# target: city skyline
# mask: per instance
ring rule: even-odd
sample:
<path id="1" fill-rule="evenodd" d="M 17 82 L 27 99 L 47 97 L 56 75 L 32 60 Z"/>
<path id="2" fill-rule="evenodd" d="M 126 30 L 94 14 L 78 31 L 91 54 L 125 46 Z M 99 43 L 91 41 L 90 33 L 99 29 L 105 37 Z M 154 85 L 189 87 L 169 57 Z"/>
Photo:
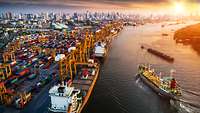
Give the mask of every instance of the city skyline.
<path id="1" fill-rule="evenodd" d="M 36 7 L 40 7 L 41 10 L 46 10 L 46 12 L 52 12 L 48 10 L 58 10 L 60 11 L 63 10 L 65 11 L 66 9 L 68 10 L 72 9 L 76 11 L 83 11 L 87 10 L 98 11 L 117 11 L 125 13 L 127 12 L 146 14 L 152 13 L 165 14 L 176 14 L 177 11 L 178 13 L 181 8 L 181 13 L 187 14 L 199 12 L 200 8 L 199 7 L 199 0 L 123 0 L 125 1 L 119 0 L 105 0 L 101 1 L 91 0 L 58 0 L 60 1 L 52 0 L 45 0 L 41 1 L 37 0 L 28 0 L 30 1 L 24 0 L 7 0 L 9 1 L 0 0 L 0 8 L 3 9 L 2 12 L 5 10 L 6 11 L 15 11 L 14 8 L 16 7 L 18 11 L 26 9 L 30 10 L 34 10 L 35 9 L 31 7 L 33 6 Z M 47 7 L 51 5 L 51 9 L 47 10 L 49 9 Z M 54 7 L 53 9 L 52 6 Z"/>

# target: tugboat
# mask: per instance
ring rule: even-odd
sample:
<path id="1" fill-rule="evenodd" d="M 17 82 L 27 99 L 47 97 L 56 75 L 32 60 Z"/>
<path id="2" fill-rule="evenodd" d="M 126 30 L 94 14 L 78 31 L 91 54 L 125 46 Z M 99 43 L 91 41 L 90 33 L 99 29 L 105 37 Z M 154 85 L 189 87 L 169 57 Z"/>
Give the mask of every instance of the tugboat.
<path id="1" fill-rule="evenodd" d="M 166 33 L 162 33 L 162 36 L 168 36 L 170 35 Z"/>
<path id="2" fill-rule="evenodd" d="M 179 98 L 181 95 L 181 90 L 179 86 L 177 84 L 176 80 L 172 77 L 162 77 L 162 78 L 157 75 L 153 70 L 148 67 L 144 65 L 139 65 L 138 70 L 138 71 L 137 75 L 141 78 L 143 82 L 149 86 L 150 88 L 161 96 L 167 99 L 179 100 Z"/>
<path id="3" fill-rule="evenodd" d="M 63 82 L 60 84 L 54 86 L 49 90 L 49 94 L 51 102 L 49 109 L 51 112 L 76 113 L 81 113 L 81 112 L 86 105 L 87 101 L 88 101 L 93 89 L 98 77 L 99 73 L 99 65 L 96 63 L 94 63 L 94 60 L 89 60 L 89 63 L 78 63 L 76 64 L 77 68 L 77 75 L 75 75 L 73 80 L 71 79 L 65 82 Z"/>

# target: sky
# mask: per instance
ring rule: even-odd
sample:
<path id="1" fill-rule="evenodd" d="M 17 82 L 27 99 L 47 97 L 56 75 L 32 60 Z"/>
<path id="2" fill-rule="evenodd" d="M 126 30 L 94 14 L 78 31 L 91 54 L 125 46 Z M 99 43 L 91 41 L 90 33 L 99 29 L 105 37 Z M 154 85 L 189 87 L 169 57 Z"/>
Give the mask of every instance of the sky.
<path id="1" fill-rule="evenodd" d="M 172 13 L 176 10 L 182 10 L 182 14 L 184 12 L 200 11 L 200 4 L 199 6 L 200 0 L 0 0 L 0 5 L 3 4 L 13 4 L 11 5 L 19 4 L 46 5 L 50 6 L 53 5 L 70 8 L 74 7 L 75 8 L 90 9 L 99 10 L 103 10 L 122 11 L 144 12 L 146 13 L 151 12 L 155 12 L 159 13 L 168 12 Z M 180 6 L 178 6 L 177 3 L 180 4 L 182 5 Z M 6 7 L 7 6 L 4 6 L 4 10 Z"/>

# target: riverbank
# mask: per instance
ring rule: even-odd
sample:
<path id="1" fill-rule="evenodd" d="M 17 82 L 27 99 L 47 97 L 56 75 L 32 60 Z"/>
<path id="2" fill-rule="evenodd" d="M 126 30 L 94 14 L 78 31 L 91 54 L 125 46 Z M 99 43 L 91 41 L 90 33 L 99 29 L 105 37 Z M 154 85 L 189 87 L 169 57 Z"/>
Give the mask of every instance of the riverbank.
<path id="1" fill-rule="evenodd" d="M 188 44 L 191 45 L 191 46 L 194 50 L 198 52 L 199 55 L 200 53 L 200 44 L 199 46 L 200 40 L 200 32 L 199 27 L 200 29 L 200 23 L 197 24 L 191 25 L 190 25 L 180 29 L 175 32 L 174 36 L 174 40 L 178 43 Z"/>
<path id="2" fill-rule="evenodd" d="M 180 29 L 176 31 L 174 35 L 174 39 L 179 40 L 177 39 L 187 40 L 185 39 L 190 39 L 199 38 L 200 36 L 200 32 L 199 27 L 200 29 L 200 23 L 197 24 L 191 25 L 190 25 Z"/>

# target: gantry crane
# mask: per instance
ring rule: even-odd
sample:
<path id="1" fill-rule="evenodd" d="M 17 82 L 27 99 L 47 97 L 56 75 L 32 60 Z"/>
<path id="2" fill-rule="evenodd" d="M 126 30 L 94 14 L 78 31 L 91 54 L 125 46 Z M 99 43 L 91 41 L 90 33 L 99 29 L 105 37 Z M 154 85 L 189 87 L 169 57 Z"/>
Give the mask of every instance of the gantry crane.
<path id="1" fill-rule="evenodd" d="M 15 56 L 15 55 L 14 51 L 9 52 L 9 51 L 5 52 L 3 54 L 3 59 L 5 63 L 9 61 L 14 62 L 16 61 Z"/>
<path id="2" fill-rule="evenodd" d="M 67 55 L 67 56 L 59 61 L 59 66 L 60 80 L 63 81 L 67 76 L 69 72 L 70 75 L 70 79 L 73 79 L 73 71 L 76 75 L 76 65 L 79 64 L 85 64 L 89 58 L 90 56 L 90 51 L 94 42 L 92 33 L 88 33 L 90 32 L 88 30 L 85 35 L 85 38 L 83 43 L 79 44 L 77 48 L 75 49 L 77 50 L 73 50 L 68 54 Z"/>
<path id="3" fill-rule="evenodd" d="M 95 42 L 101 41 L 105 41 L 107 36 L 109 36 L 110 33 L 109 30 L 110 32 L 109 27 L 111 25 L 107 26 L 109 25 L 105 26 L 95 32 Z"/>
<path id="4" fill-rule="evenodd" d="M 10 76 L 12 75 L 11 67 L 10 64 L 0 64 L 0 81 L 4 81 L 6 79 Z"/>
<path id="5" fill-rule="evenodd" d="M 2 68 L 0 68 L 0 78 L 1 82 L 3 79 L 4 81 L 6 77 L 5 76 L 4 72 Z"/>
<path id="6" fill-rule="evenodd" d="M 42 51 L 42 48 L 41 48 L 37 46 L 32 46 L 31 49 L 32 47 L 33 51 L 35 51 L 39 53 L 39 55 Z"/>
<path id="7" fill-rule="evenodd" d="M 3 82 L 0 82 L 0 102 L 3 102 L 3 95 L 5 94 L 6 90 L 6 89 Z"/>
<path id="8" fill-rule="evenodd" d="M 8 52 L 13 51 L 15 52 L 18 48 L 19 50 L 21 46 L 20 43 L 20 41 L 16 40 L 16 41 L 9 44 L 7 50 Z"/>
<path id="9" fill-rule="evenodd" d="M 6 89 L 6 88 L 3 82 L 0 82 L 0 101 L 2 104 L 11 105 L 14 98 L 14 94 L 12 90 Z"/>
<path id="10" fill-rule="evenodd" d="M 48 41 L 48 38 L 42 35 L 41 37 L 38 37 L 38 42 L 41 42 L 39 43 L 43 42 L 43 43 Z"/>
<path id="11" fill-rule="evenodd" d="M 67 56 L 59 61 L 59 74 L 60 72 L 59 76 L 61 77 L 59 77 L 61 81 L 65 80 L 68 75 L 69 71 L 70 73 L 70 78 L 73 79 L 73 75 L 72 64 L 74 64 L 76 61 L 75 60 L 74 51 L 72 52 Z M 73 65 L 74 66 L 75 74 L 76 72 L 76 67 L 77 66 Z"/>
<path id="12" fill-rule="evenodd" d="M 65 80 L 68 75 L 70 75 L 70 79 L 73 79 L 73 71 L 76 75 L 76 65 L 81 64 L 86 64 L 88 60 L 91 55 L 91 49 L 95 48 L 94 47 L 94 43 L 100 41 L 106 41 L 106 37 L 110 35 L 110 30 L 112 27 L 112 25 L 110 24 L 108 24 L 101 29 L 94 33 L 96 34 L 94 36 L 93 33 L 88 30 L 86 31 L 84 41 L 76 47 L 76 50 L 72 50 L 70 53 L 66 54 L 65 58 L 61 59 L 60 58 L 59 65 L 60 80 L 62 81 Z"/>
<path id="13" fill-rule="evenodd" d="M 32 99 L 32 95 L 31 92 L 22 92 L 17 95 L 19 95 L 19 99 L 17 99 L 15 103 L 16 103 L 16 107 L 19 108 L 24 108 L 27 103 Z"/>
<path id="14" fill-rule="evenodd" d="M 52 56 L 52 57 L 54 60 L 56 56 L 56 52 L 59 50 L 55 48 L 56 49 L 46 48 L 44 49 L 45 55 L 49 55 Z"/>

